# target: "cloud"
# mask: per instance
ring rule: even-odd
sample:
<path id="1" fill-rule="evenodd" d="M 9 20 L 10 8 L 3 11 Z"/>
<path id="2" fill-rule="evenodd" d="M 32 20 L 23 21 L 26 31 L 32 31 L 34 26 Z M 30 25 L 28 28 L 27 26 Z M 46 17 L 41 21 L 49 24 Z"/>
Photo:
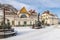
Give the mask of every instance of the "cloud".
<path id="1" fill-rule="evenodd" d="M 47 0 L 42 0 L 42 2 L 40 1 L 42 5 L 46 6 L 44 7 L 55 8 L 60 8 L 60 7 L 59 3 L 54 0 L 55 1 L 50 0 L 46 1 Z"/>
<path id="2" fill-rule="evenodd" d="M 13 5 L 14 7 L 18 9 L 24 6 L 28 9 L 32 8 L 33 9 L 46 8 L 60 8 L 60 4 L 59 6 L 60 2 L 59 0 L 41 0 L 43 1 L 39 0 L 34 0 L 36 1 L 32 0 L 0 0 L 1 3 L 5 3 Z"/>
<path id="3" fill-rule="evenodd" d="M 54 8 L 60 8 L 60 4 L 59 6 L 60 2 L 59 0 L 19 0 L 18 1 L 26 4 L 33 5 L 35 7 L 40 7 L 38 6 L 43 7 Z M 16 0 L 16 1 L 17 1 L 17 0 Z"/>
<path id="4" fill-rule="evenodd" d="M 60 0 L 0 0 L 0 3 L 3 3 L 10 4 L 16 8 L 20 10 L 24 5 L 27 9 L 27 10 L 31 9 L 35 9 L 37 11 L 41 13 L 42 12 L 45 10 L 50 10 L 55 13 L 59 15 L 60 11 Z M 58 9 L 59 9 L 59 10 L 58 11 Z"/>
<path id="5" fill-rule="evenodd" d="M 11 5 L 18 9 L 22 8 L 24 6 L 28 9 L 32 8 L 33 10 L 34 8 L 34 7 L 27 4 L 21 3 L 22 2 L 18 2 L 14 0 L 0 0 L 0 3 L 10 4 Z"/>

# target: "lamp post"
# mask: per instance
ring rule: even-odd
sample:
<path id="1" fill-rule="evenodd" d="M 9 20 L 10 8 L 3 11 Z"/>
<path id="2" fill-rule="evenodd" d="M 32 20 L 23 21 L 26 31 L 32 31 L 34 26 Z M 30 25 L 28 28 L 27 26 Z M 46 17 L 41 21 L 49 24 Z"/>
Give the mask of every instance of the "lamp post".
<path id="1" fill-rule="evenodd" d="M 38 23 L 39 21 L 40 12 L 38 15 Z"/>
<path id="2" fill-rule="evenodd" d="M 3 22 L 5 26 L 5 8 L 3 8 Z"/>
<path id="3" fill-rule="evenodd" d="M 4 28 L 5 24 L 5 8 L 3 8 L 3 21 L 4 33 L 4 39 L 5 37 L 5 26 Z"/>
<path id="4" fill-rule="evenodd" d="M 6 37 L 5 34 L 5 28 L 7 28 L 5 21 L 5 15 L 6 11 L 5 13 L 6 7 L 3 7 L 3 22 L 4 34 L 4 39 Z"/>
<path id="5" fill-rule="evenodd" d="M 40 23 L 40 22 L 39 18 L 40 14 L 39 12 L 38 17 L 38 27 Z"/>

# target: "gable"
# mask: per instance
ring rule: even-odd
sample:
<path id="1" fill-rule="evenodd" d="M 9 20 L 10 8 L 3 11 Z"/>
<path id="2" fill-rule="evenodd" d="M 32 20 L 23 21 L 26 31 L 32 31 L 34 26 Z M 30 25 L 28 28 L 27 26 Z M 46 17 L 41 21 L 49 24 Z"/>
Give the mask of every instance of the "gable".
<path id="1" fill-rule="evenodd" d="M 20 11 L 20 13 L 27 13 L 27 11 L 25 7 L 23 7 Z"/>

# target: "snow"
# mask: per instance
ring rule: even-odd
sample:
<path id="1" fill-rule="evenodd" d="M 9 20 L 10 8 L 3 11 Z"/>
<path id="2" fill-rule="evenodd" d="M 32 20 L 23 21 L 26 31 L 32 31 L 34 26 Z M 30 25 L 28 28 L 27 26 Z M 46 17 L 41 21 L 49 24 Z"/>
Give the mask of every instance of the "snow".
<path id="1" fill-rule="evenodd" d="M 60 40 L 60 27 L 59 29 L 60 25 L 57 26 L 50 26 L 40 29 L 31 29 L 31 27 L 12 27 L 16 30 L 14 31 L 17 31 L 17 35 L 15 36 L 3 39 L 0 39 L 1 40 Z"/>

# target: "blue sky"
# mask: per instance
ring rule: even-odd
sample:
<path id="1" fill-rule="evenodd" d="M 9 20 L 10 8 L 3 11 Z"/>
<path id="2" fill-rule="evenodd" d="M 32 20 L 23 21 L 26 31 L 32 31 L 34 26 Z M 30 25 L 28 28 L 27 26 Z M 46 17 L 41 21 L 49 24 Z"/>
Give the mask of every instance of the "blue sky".
<path id="1" fill-rule="evenodd" d="M 13 5 L 13 6 L 19 10 L 24 6 L 28 9 L 26 10 L 33 9 L 35 10 L 39 13 L 41 13 L 45 11 L 45 10 L 49 10 L 53 13 L 59 16 L 57 17 L 60 17 L 60 0 L 0 0 L 0 3 L 4 3 Z"/>

